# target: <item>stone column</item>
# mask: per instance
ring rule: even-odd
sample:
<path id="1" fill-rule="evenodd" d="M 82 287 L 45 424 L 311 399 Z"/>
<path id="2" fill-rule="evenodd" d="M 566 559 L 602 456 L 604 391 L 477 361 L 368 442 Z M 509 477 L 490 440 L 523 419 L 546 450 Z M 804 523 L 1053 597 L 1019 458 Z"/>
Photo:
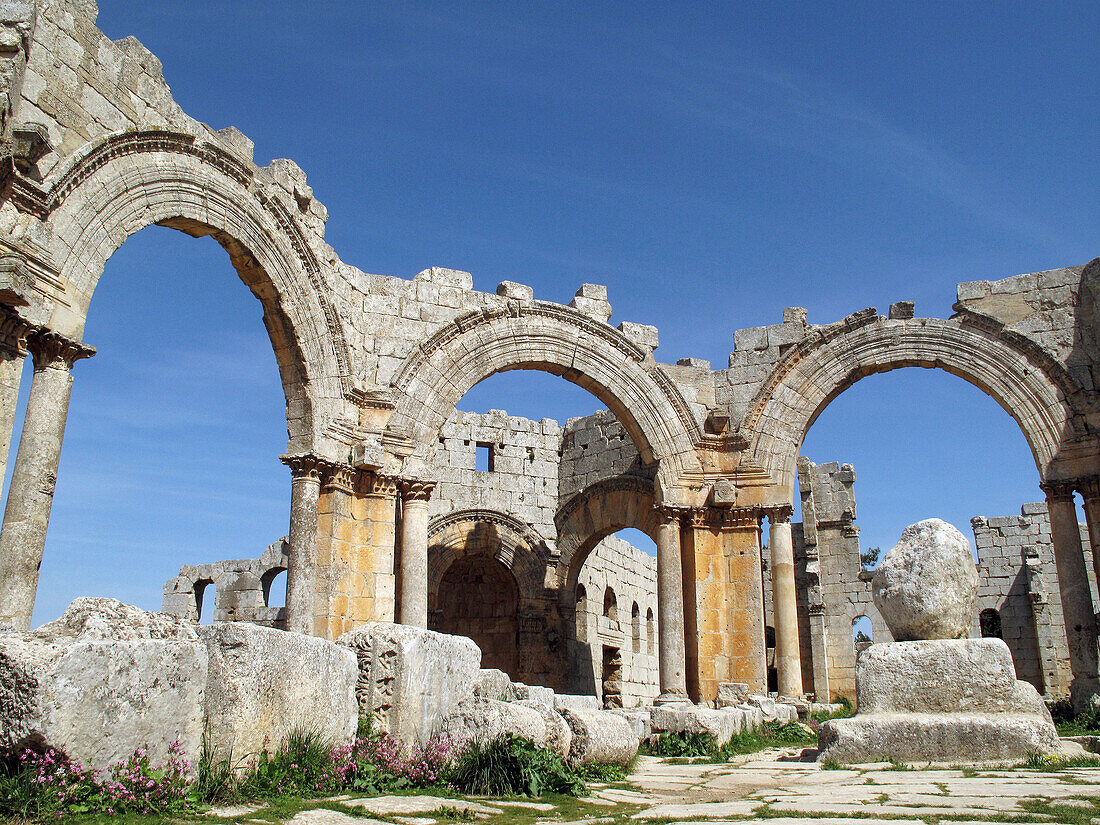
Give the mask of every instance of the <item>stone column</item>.
<path id="1" fill-rule="evenodd" d="M 399 623 L 427 629 L 428 605 L 428 502 L 435 484 L 429 481 L 400 479 L 398 483 L 402 505 L 402 534 L 400 572 Z"/>
<path id="2" fill-rule="evenodd" d="M 772 569 L 773 617 L 775 629 L 775 655 L 778 683 L 778 692 L 781 696 L 800 697 L 803 693 L 801 661 L 798 631 L 798 622 L 792 534 L 790 520 L 792 508 L 788 506 L 768 510 L 770 524 L 770 548 Z"/>
<path id="3" fill-rule="evenodd" d="M 1076 710 L 1087 708 L 1090 699 L 1100 693 L 1100 683 L 1097 672 L 1098 664 L 1097 629 L 1080 538 L 1080 532 L 1073 496 L 1074 482 L 1045 482 L 1040 485 L 1046 495 L 1051 527 L 1051 533 L 1073 678 L 1070 688 L 1071 699 Z"/>
<path id="4" fill-rule="evenodd" d="M 28 333 L 32 330 L 32 326 L 13 311 L 4 307 L 0 307 L 0 484 L 6 476 L 7 463 L 13 431 L 24 358 L 27 354 L 26 341 Z"/>
<path id="5" fill-rule="evenodd" d="M 1100 477 L 1093 476 L 1078 482 L 1077 491 L 1082 495 L 1090 545 L 1092 549 L 1092 559 L 1098 588 L 1100 588 Z"/>
<path id="6" fill-rule="evenodd" d="M 681 551 L 680 544 L 680 511 L 676 508 L 662 506 L 657 508 L 659 522 L 657 548 L 657 584 L 659 639 L 659 673 L 661 694 L 656 701 L 660 704 L 687 702 L 685 629 Z"/>
<path id="7" fill-rule="evenodd" d="M 326 462 L 311 454 L 281 456 L 282 461 L 290 467 L 292 474 L 289 538 L 289 567 L 287 573 L 286 630 L 313 635 L 316 609 L 315 598 L 315 578 L 317 561 L 318 504 L 323 470 Z"/>
<path id="8" fill-rule="evenodd" d="M 70 340 L 52 331 L 45 330 L 32 333 L 26 344 L 34 359 L 34 373 L 20 442 L 0 536 L 0 626 L 9 624 L 17 631 L 29 630 L 38 581 L 38 574 L 43 555 L 72 384 L 71 369 L 76 360 L 94 355 L 94 348 Z"/>

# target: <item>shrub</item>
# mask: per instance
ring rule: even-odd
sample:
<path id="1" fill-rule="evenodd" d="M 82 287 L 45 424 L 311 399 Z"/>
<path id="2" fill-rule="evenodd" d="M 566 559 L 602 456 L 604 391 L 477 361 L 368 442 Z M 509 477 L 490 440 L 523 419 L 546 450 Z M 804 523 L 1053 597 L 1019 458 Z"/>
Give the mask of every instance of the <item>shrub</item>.
<path id="1" fill-rule="evenodd" d="M 490 795 L 524 795 L 536 797 L 548 792 L 578 796 L 585 792 L 584 782 L 558 755 L 547 749 L 536 747 L 532 742 L 510 734 L 486 742 L 474 741 L 458 759 L 450 776 L 451 782 L 461 792 Z"/>
<path id="2" fill-rule="evenodd" d="M 92 813 L 114 815 L 123 813 L 160 814 L 180 813 L 190 808 L 188 775 L 190 767 L 183 757 L 179 743 L 172 743 L 166 763 L 151 764 L 146 748 L 139 748 L 127 759 L 113 766 L 103 775 L 72 760 L 52 748 L 40 753 L 27 749 L 17 760 L 9 760 L 0 777 L 0 813 L 24 817 Z"/>

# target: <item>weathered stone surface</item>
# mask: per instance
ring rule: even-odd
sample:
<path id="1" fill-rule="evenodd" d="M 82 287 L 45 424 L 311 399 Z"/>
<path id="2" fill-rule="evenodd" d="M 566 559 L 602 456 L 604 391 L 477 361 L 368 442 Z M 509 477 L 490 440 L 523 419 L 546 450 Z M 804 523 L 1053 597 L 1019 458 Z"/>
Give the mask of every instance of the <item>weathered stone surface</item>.
<path id="1" fill-rule="evenodd" d="M 714 710 L 695 706 L 655 706 L 652 710 L 652 729 L 654 733 L 685 733 L 706 734 L 714 738 L 719 745 L 724 745 L 735 735 L 741 732 L 744 726 L 744 715 L 737 709 Z"/>
<path id="2" fill-rule="evenodd" d="M 750 692 L 749 684 L 744 683 L 734 682 L 720 682 L 718 685 L 718 691 L 716 701 L 717 708 L 730 707 L 734 707 L 744 703 L 748 697 Z"/>
<path id="3" fill-rule="evenodd" d="M 569 758 L 573 764 L 610 763 L 625 765 L 637 754 L 639 743 L 629 722 L 624 718 L 611 711 L 571 709 L 566 708 L 560 711 L 568 723 L 573 735 Z"/>
<path id="4" fill-rule="evenodd" d="M 354 650 L 358 658 L 358 682 L 356 690 L 360 714 L 372 716 L 377 729 L 386 731 L 402 741 L 423 742 L 430 738 L 444 717 L 473 692 L 473 688 L 479 669 L 481 652 L 471 639 L 390 623 L 369 623 L 340 638 L 338 643 Z"/>
<path id="5" fill-rule="evenodd" d="M 871 645 L 863 652 L 857 664 L 858 705 L 860 713 L 983 713 L 1012 713 L 1033 714 L 1050 722 L 1049 712 L 1035 688 L 1026 682 L 1016 681 L 1011 652 L 1001 639 L 932 640 Z"/>
<path id="6" fill-rule="evenodd" d="M 358 671 L 355 653 L 346 648 L 319 638 L 232 621 L 198 629 L 210 660 L 205 695 L 205 707 L 210 743 L 223 754 L 239 758 L 259 752 L 266 745 L 275 746 L 296 728 L 316 731 L 337 746 L 349 742 L 355 734 L 359 715 L 355 692 Z"/>
<path id="7" fill-rule="evenodd" d="M 609 711 L 621 716 L 629 722 L 636 736 L 640 742 L 651 736 L 653 733 L 651 708 L 644 708 L 618 709 L 612 709 Z"/>
<path id="8" fill-rule="evenodd" d="M 479 670 L 473 685 L 473 695 L 480 698 L 491 699 L 504 702 L 516 701 L 519 697 L 517 691 L 508 675 L 499 669 L 484 669 Z"/>
<path id="9" fill-rule="evenodd" d="M 596 710 L 600 709 L 600 704 L 597 697 L 588 695 L 568 694 L 555 693 L 554 698 L 554 706 L 559 712 L 565 709 L 588 710 Z"/>
<path id="10" fill-rule="evenodd" d="M 956 763 L 1021 760 L 1030 752 L 1055 753 L 1060 747 L 1054 727 L 1040 717 L 1010 714 L 957 713 L 953 714 L 890 713 L 884 714 L 858 715 L 848 719 L 831 720 L 823 724 L 819 733 L 820 759 L 856 764 L 890 759 L 906 763 L 931 761 Z"/>
<path id="11" fill-rule="evenodd" d="M 509 733 L 529 740 L 539 746 L 550 747 L 551 736 L 560 737 L 558 729 L 548 732 L 543 709 L 516 702 L 504 702 L 492 699 L 471 698 L 459 703 L 448 715 L 442 718 L 438 732 L 451 739 L 459 749 L 473 741 L 487 742 Z"/>
<path id="12" fill-rule="evenodd" d="M 553 709 L 554 705 L 554 692 L 551 688 L 540 686 L 527 685 L 523 683 L 517 682 L 512 684 L 515 690 L 517 700 L 535 702 L 549 708 Z"/>
<path id="13" fill-rule="evenodd" d="M 964 638 L 969 634 L 973 620 L 973 610 L 978 587 L 978 575 L 969 542 L 956 528 L 939 519 L 928 519 L 906 527 L 897 545 L 888 552 L 877 568 L 872 583 L 874 602 L 897 641 Z"/>
<path id="14" fill-rule="evenodd" d="M 534 700 L 520 700 L 517 704 L 534 709 L 542 716 L 546 727 L 546 735 L 545 746 L 564 758 L 569 756 L 572 739 L 572 731 L 562 715 L 544 703 Z"/>
<path id="15" fill-rule="evenodd" d="M 26 747 L 51 746 L 98 770 L 129 757 L 137 747 L 147 746 L 153 761 L 166 759 L 170 742 L 178 741 L 189 758 L 196 759 L 201 749 L 204 692 L 207 673 L 207 655 L 190 622 L 162 614 L 149 613 L 111 599 L 78 598 L 59 619 L 27 634 L 0 634 L 0 751 L 14 752 Z"/>

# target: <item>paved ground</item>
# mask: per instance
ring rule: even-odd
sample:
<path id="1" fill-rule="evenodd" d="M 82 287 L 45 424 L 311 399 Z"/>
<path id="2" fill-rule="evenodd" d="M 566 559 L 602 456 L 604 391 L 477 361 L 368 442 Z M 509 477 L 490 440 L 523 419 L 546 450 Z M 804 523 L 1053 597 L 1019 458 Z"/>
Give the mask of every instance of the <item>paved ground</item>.
<path id="1" fill-rule="evenodd" d="M 888 821 L 892 825 L 934 825 L 938 823 L 1015 822 L 1100 824 L 1100 768 L 1081 768 L 1048 772 L 1026 769 L 903 769 L 887 764 L 828 770 L 813 762 L 798 761 L 798 751 L 775 750 L 749 756 L 734 764 L 685 764 L 644 756 L 627 783 L 592 788 L 592 795 L 582 800 L 535 801 L 486 799 L 466 800 L 430 796 L 340 797 L 320 804 L 332 807 L 300 811 L 284 818 L 275 810 L 248 806 L 211 812 L 239 823 L 289 822 L 295 825 L 371 825 L 376 822 L 403 825 L 439 825 L 459 821 L 475 821 L 490 825 L 543 825 L 571 823 L 575 825 L 646 825 L 650 823 L 752 823 L 766 820 L 775 825 L 800 825 L 825 822 L 829 825 L 872 825 Z"/>

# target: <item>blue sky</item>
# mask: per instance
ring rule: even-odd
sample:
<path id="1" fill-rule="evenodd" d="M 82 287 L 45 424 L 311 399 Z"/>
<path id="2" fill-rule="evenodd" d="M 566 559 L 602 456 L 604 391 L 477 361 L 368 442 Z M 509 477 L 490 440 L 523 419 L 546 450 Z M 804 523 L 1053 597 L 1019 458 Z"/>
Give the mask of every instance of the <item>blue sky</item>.
<path id="1" fill-rule="evenodd" d="M 1084 263 L 1098 254 L 1098 68 L 1092 37 L 1100 22 L 1096 3 L 902 3 L 787 4 L 191 2 L 101 0 L 99 24 L 114 39 L 134 34 L 159 56 L 178 103 L 215 128 L 235 125 L 256 142 L 256 160 L 293 157 L 330 213 L 327 237 L 343 259 L 367 271 L 409 277 L 431 264 L 469 270 L 483 291 L 506 279 L 532 284 L 539 298 L 566 302 L 584 281 L 607 284 L 615 316 L 660 327 L 662 361 L 695 355 L 724 366 L 736 328 L 780 321 L 784 306 L 808 306 L 811 322 L 828 323 L 864 307 L 912 298 L 920 315 L 949 315 L 956 282 Z M 276 456 L 286 447 L 281 390 L 257 305 L 214 243 L 155 228 L 135 235 L 112 259 L 92 304 L 86 337 L 101 353 L 78 367 L 35 621 L 51 619 L 75 596 L 94 592 L 156 608 L 162 582 L 184 563 L 254 555 L 286 531 L 288 479 Z M 1039 496 L 1035 467 L 1017 426 L 995 403 L 954 376 L 905 369 L 863 381 L 837 399 L 812 427 L 803 451 L 816 461 L 851 461 L 858 470 L 859 519 L 865 543 L 891 546 L 907 523 L 935 514 L 968 529 L 969 516 L 1007 514 Z M 599 402 L 557 378 L 511 372 L 483 382 L 460 406 L 559 418 L 592 412 Z"/>

